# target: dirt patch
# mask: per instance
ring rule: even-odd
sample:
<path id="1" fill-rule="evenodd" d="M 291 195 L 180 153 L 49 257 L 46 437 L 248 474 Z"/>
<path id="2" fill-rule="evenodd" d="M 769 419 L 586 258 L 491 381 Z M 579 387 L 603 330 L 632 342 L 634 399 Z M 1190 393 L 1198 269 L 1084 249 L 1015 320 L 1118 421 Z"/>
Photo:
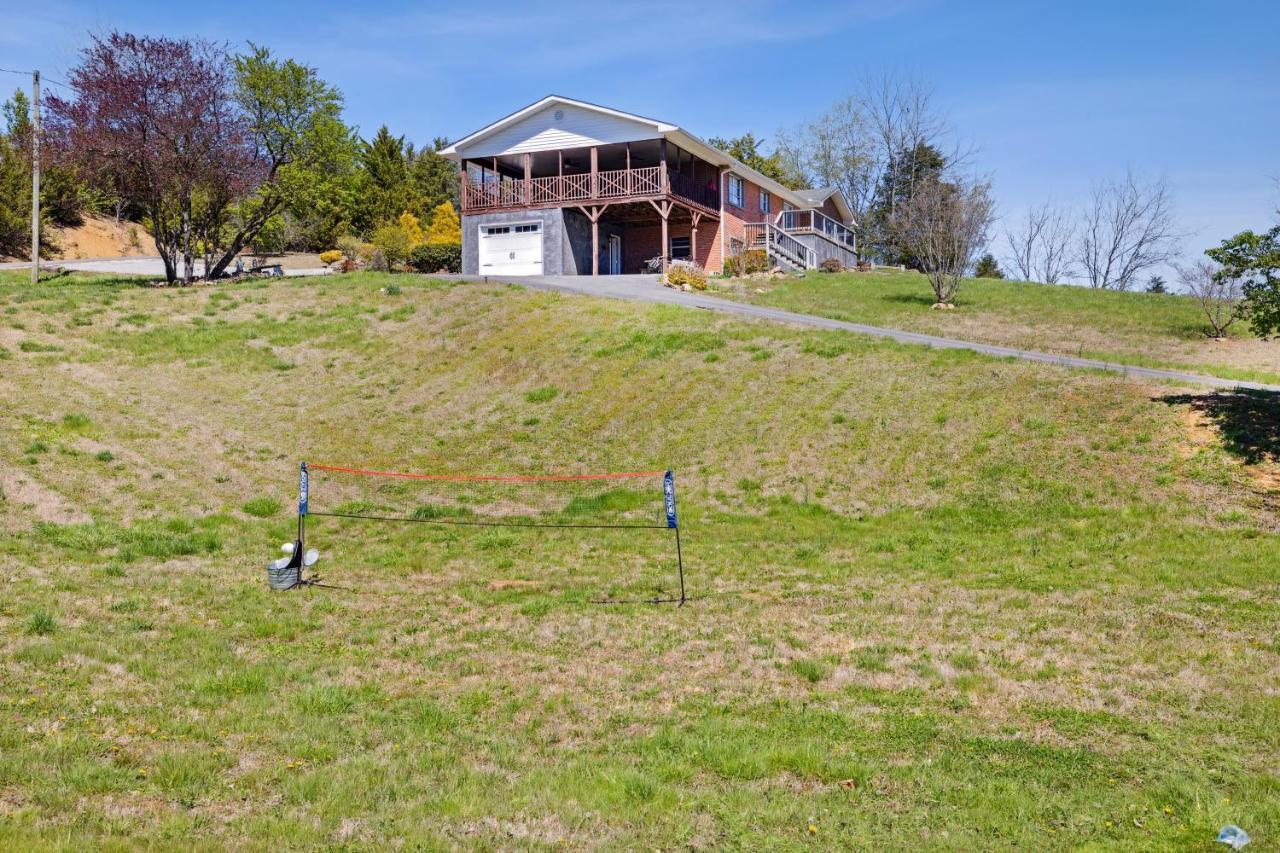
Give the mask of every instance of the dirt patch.
<path id="1" fill-rule="evenodd" d="M 93 258 L 104 258 L 154 256 L 157 252 L 154 240 L 139 224 L 126 221 L 116 222 L 113 218 L 101 217 L 87 217 L 81 226 L 57 229 L 56 239 L 61 248 L 59 258 L 66 260 Z"/>
<path id="2" fill-rule="evenodd" d="M 91 520 L 87 514 L 71 505 L 59 494 L 33 479 L 29 474 L 11 469 L 0 469 L 0 494 L 3 498 L 0 502 L 0 525 L 7 526 L 5 522 L 17 521 L 19 516 L 29 513 L 34 520 L 57 523 L 82 523 Z"/>

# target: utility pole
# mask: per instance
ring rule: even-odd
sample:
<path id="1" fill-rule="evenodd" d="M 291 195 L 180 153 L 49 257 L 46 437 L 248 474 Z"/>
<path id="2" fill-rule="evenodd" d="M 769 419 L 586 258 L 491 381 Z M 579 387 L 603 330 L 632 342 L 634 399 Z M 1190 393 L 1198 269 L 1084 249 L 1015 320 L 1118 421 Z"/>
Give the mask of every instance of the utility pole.
<path id="1" fill-rule="evenodd" d="M 32 260 L 31 273 L 31 284 L 37 284 L 39 275 L 40 214 L 40 70 L 33 70 L 32 127 L 32 220 L 31 229 L 32 241 L 31 256 Z"/>

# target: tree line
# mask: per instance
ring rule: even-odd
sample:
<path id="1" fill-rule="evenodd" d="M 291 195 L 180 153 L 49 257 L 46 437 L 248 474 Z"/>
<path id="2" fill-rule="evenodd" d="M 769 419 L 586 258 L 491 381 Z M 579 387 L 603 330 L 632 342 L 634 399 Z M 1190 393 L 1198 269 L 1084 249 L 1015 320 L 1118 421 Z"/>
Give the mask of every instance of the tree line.
<path id="1" fill-rule="evenodd" d="M 246 246 L 259 252 L 328 250 L 346 237 L 367 240 L 381 229 L 422 222 L 434 233 L 441 223 L 457 223 L 458 179 L 454 165 L 437 153 L 447 142 L 439 138 L 420 148 L 383 126 L 367 141 L 342 120 L 342 92 L 320 78 L 316 70 L 251 43 L 243 54 L 203 39 L 175 39 L 114 32 L 93 39 L 67 77 L 71 92 L 48 94 L 41 155 L 50 166 L 42 177 L 42 212 L 49 224 L 76 225 L 90 212 L 140 220 L 156 241 L 169 281 L 193 279 L 198 260 L 212 278 L 220 274 Z M 18 91 L 4 106 L 5 127 L 0 152 L 0 253 L 26 257 L 30 209 L 30 102 Z"/>

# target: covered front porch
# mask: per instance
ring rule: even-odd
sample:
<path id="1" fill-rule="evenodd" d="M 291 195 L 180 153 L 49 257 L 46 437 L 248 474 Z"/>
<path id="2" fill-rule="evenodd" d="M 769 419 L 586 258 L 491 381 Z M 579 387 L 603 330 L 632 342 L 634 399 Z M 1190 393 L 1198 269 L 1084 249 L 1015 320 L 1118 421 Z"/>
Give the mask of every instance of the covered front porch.
<path id="1" fill-rule="evenodd" d="M 462 160 L 462 209 L 464 213 L 606 202 L 614 203 L 675 198 L 685 206 L 716 214 L 720 206 L 720 169 L 662 138 L 576 148 L 536 151 Z"/>

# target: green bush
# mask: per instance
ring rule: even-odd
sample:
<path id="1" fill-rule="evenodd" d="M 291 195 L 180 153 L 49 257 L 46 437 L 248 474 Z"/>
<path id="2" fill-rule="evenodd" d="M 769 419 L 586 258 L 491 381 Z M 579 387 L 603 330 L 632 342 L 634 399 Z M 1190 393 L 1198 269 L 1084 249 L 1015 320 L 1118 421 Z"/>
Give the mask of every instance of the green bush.
<path id="1" fill-rule="evenodd" d="M 680 288 L 687 286 L 695 290 L 705 290 L 707 286 L 707 275 L 700 267 L 690 264 L 678 264 L 670 266 L 666 275 L 666 282 L 669 286 Z"/>
<path id="2" fill-rule="evenodd" d="M 457 244 L 424 244 L 415 248 L 410 255 L 409 266 L 416 271 L 422 273 L 434 273 L 442 271 L 450 273 L 461 273 L 461 246 Z"/>
<path id="3" fill-rule="evenodd" d="M 399 224 L 387 223 L 377 228 L 373 233 L 371 240 L 384 259 L 388 268 L 394 270 L 406 261 L 413 246 L 411 237 Z M 370 269 L 376 269 L 372 260 L 370 264 Z"/>

